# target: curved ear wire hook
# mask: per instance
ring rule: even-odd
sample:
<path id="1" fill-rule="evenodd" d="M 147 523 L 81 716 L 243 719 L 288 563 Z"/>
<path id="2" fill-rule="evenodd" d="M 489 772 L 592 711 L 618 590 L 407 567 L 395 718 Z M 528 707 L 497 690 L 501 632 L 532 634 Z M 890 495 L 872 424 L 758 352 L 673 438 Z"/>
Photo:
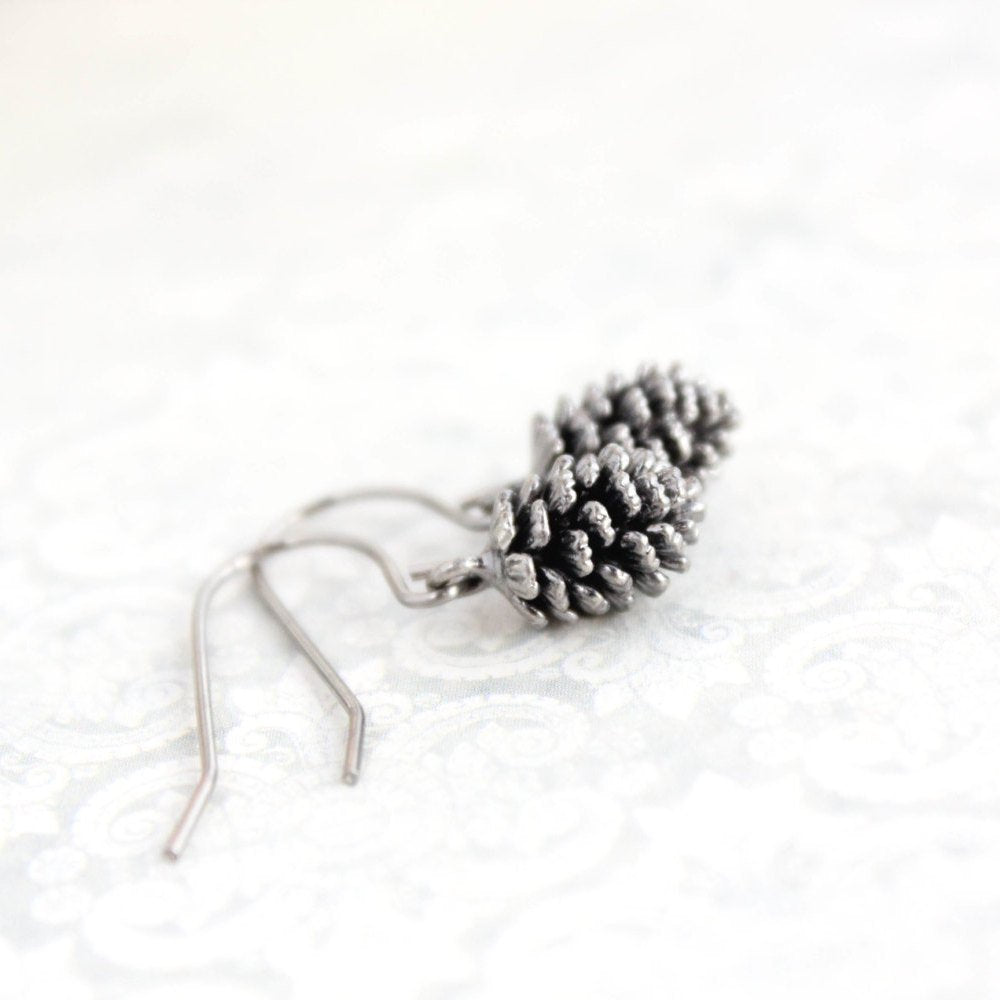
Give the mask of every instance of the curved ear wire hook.
<path id="1" fill-rule="evenodd" d="M 275 591 L 264 571 L 261 558 L 254 558 L 249 568 L 254 588 L 265 607 L 332 689 L 348 715 L 349 725 L 342 781 L 353 785 L 359 778 L 364 728 L 364 712 L 356 696 Z M 397 487 L 376 487 L 323 496 L 297 509 L 282 519 L 262 540 L 263 547 L 286 536 L 290 530 L 303 521 L 331 508 L 371 500 L 405 501 L 415 503 L 469 530 L 484 530 L 489 526 L 481 508 L 473 500 L 456 507 L 419 490 Z M 387 577 L 396 597 L 404 604 L 413 605 L 413 595 L 423 595 L 424 591 L 415 591 L 403 583 L 398 570 L 385 554 L 380 550 L 376 561 L 394 577 Z M 476 577 L 477 564 L 460 562 L 436 569 L 435 587 L 440 588 L 438 580 L 442 571 L 468 578 Z M 427 579 L 429 571 L 410 572 L 412 579 Z"/>
<path id="2" fill-rule="evenodd" d="M 364 712 L 356 696 L 278 595 L 266 575 L 260 558 L 255 558 L 250 566 L 251 578 L 257 594 L 269 612 L 329 685 L 348 714 L 349 722 L 343 777 L 345 783 L 354 784 L 359 778 L 364 726 Z M 265 536 L 262 546 L 286 536 L 288 531 L 297 524 L 330 508 L 370 500 L 406 501 L 416 503 L 465 528 L 477 531 L 487 527 L 481 511 L 474 508 L 471 503 L 456 507 L 418 490 L 394 487 L 376 487 L 323 496 L 299 508 L 281 520 L 275 528 Z M 398 570 L 385 553 L 373 546 L 371 551 L 380 553 L 377 558 L 396 597 L 406 605 L 423 603 L 423 591 L 415 591 L 404 582 Z M 426 580 L 428 573 L 410 573 L 413 578 Z"/>
<path id="3" fill-rule="evenodd" d="M 201 770 L 200 778 L 167 844 L 166 853 L 175 858 L 181 853 L 216 783 L 218 770 L 207 659 L 206 621 L 214 593 L 233 574 L 249 569 L 261 600 L 334 691 L 351 718 L 343 774 L 346 782 L 358 778 L 365 718 L 358 700 L 274 591 L 263 572 L 262 562 L 276 553 L 309 546 L 328 545 L 351 548 L 375 560 L 399 601 L 411 607 L 433 606 L 493 585 L 530 624 L 540 627 L 629 608 L 636 590 L 656 597 L 670 582 L 666 571 L 682 572 L 687 568 L 686 545 L 696 542 L 703 506 L 699 498 L 706 474 L 729 449 L 727 437 L 739 420 L 726 395 L 684 375 L 675 365 L 665 373 L 645 365 L 632 381 L 612 374 L 605 389 L 589 388 L 580 405 L 561 402 L 554 419 L 536 422 L 535 473 L 489 497 L 480 494 L 454 508 L 421 492 L 397 488 L 364 490 L 320 498 L 286 518 L 280 532 L 221 566 L 199 589 L 192 614 L 195 687 Z M 290 529 L 313 515 L 344 502 L 387 498 L 416 502 L 467 528 L 489 531 L 482 555 L 404 573 L 380 548 L 355 537 L 343 535 L 288 537 Z"/>
<path id="4" fill-rule="evenodd" d="M 301 650 L 330 687 L 348 715 L 348 731 L 342 777 L 344 784 L 355 784 L 359 776 L 365 720 L 363 707 L 357 697 L 277 595 L 265 575 L 260 560 L 254 560 L 250 568 L 251 576 L 256 593 L 272 616 Z"/>
<path id="5" fill-rule="evenodd" d="M 307 547 L 328 546 L 347 548 L 368 556 L 379 566 L 394 595 L 404 605 L 412 607 L 431 607 L 475 591 L 485 585 L 478 560 L 459 560 L 446 565 L 445 570 L 453 579 L 441 586 L 418 590 L 381 547 L 350 535 L 327 534 L 322 536 L 272 540 L 232 558 L 216 570 L 198 589 L 192 613 L 192 635 L 196 712 L 201 774 L 188 802 L 166 844 L 165 853 L 170 859 L 177 859 L 183 851 L 216 784 L 218 771 L 207 649 L 206 623 L 212 599 L 221 586 L 236 573 L 254 569 L 261 561 L 278 553 Z M 363 710 L 353 694 L 265 582 L 265 586 L 273 600 L 268 607 L 321 673 L 348 712 L 351 722 L 343 777 L 350 783 L 357 774 L 363 729 Z M 463 567 L 462 577 L 450 567 Z"/>

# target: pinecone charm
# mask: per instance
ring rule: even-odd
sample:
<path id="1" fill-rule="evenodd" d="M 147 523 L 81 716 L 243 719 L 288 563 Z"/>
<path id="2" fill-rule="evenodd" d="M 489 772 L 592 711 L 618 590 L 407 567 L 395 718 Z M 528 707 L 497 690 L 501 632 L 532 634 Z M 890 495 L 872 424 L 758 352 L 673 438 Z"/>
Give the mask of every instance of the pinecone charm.
<path id="1" fill-rule="evenodd" d="M 666 459 L 679 468 L 684 476 L 701 477 L 729 452 L 728 433 L 738 425 L 738 415 L 725 393 L 710 388 L 704 382 L 689 378 L 675 364 L 665 374 L 654 366 L 643 366 L 631 382 L 618 375 L 610 376 L 604 389 L 591 385 L 578 406 L 565 399 L 561 400 L 554 420 L 540 416 L 535 420 L 534 437 L 535 468 L 543 473 L 555 456 L 566 453 L 576 456 L 598 451 L 605 444 L 615 442 L 630 451 L 638 447 L 649 449 L 659 458 Z"/>
<path id="2" fill-rule="evenodd" d="M 631 606 L 636 589 L 655 597 L 668 586 L 667 571 L 682 572 L 687 569 L 686 546 L 695 541 L 704 509 L 699 499 L 700 481 L 686 476 L 657 450 L 638 447 L 629 452 L 620 443 L 609 443 L 595 453 L 557 455 L 544 475 L 532 475 L 516 490 L 502 490 L 495 503 L 491 531 L 491 547 L 485 558 L 495 583 L 521 613 L 538 627 L 551 620 L 575 621 L 579 614 L 596 615 Z"/>

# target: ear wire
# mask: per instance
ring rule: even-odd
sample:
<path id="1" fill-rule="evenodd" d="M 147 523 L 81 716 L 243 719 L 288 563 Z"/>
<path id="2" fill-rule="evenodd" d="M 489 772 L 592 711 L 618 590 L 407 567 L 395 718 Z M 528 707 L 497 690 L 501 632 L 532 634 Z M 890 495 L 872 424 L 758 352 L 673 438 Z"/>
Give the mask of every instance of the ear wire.
<path id="1" fill-rule="evenodd" d="M 204 581 L 197 593 L 192 612 L 192 645 L 196 716 L 201 774 L 166 844 L 165 855 L 174 861 L 180 857 L 215 787 L 219 775 L 207 647 L 207 622 L 215 593 L 232 577 L 248 570 L 260 600 L 333 691 L 347 713 L 349 722 L 342 776 L 345 783 L 354 784 L 359 776 L 364 730 L 364 711 L 357 697 L 279 597 L 264 572 L 264 563 L 277 554 L 309 547 L 340 547 L 365 555 L 377 565 L 395 597 L 405 606 L 419 608 L 433 607 L 480 590 L 487 585 L 485 569 L 478 559 L 451 560 L 435 570 L 408 574 L 380 546 L 351 534 L 326 534 L 301 537 L 273 537 L 227 561 Z M 410 500 L 469 528 L 481 528 L 481 513 L 455 508 L 428 495 L 405 489 L 376 489 L 326 497 L 304 507 L 282 522 L 285 531 L 317 512 L 344 503 L 375 499 Z"/>
<path id="2" fill-rule="evenodd" d="M 491 498 L 480 494 L 455 507 L 421 491 L 395 487 L 367 489 L 321 497 L 288 515 L 262 543 L 225 563 L 199 588 L 192 614 L 193 669 L 201 774 L 164 850 L 175 859 L 183 850 L 215 786 L 218 773 L 205 626 L 214 594 L 233 575 L 248 570 L 261 602 L 331 688 L 350 718 L 342 779 L 353 784 L 359 776 L 365 715 L 357 698 L 277 594 L 264 573 L 264 563 L 277 553 L 313 546 L 335 546 L 363 553 L 377 564 L 396 598 L 407 607 L 432 607 L 494 585 L 531 624 L 539 627 L 630 607 L 635 589 L 656 596 L 667 586 L 666 571 L 682 572 L 687 568 L 686 545 L 695 542 L 704 508 L 699 498 L 705 481 L 729 448 L 729 438 L 739 419 L 727 395 L 689 377 L 676 365 L 665 371 L 646 365 L 630 381 L 612 374 L 604 387 L 590 387 L 579 405 L 564 399 L 553 418 L 537 418 L 534 431 L 535 474 Z M 470 530 L 488 532 L 487 547 L 479 556 L 453 560 L 406 573 L 380 547 L 354 535 L 330 534 L 296 537 L 291 530 L 326 509 L 372 499 L 413 502 Z"/>

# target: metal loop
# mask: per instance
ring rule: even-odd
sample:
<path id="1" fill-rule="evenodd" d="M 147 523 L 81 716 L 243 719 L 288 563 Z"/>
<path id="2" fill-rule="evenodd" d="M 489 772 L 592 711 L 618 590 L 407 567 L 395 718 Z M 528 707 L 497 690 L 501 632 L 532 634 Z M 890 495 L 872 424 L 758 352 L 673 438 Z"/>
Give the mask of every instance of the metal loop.
<path id="1" fill-rule="evenodd" d="M 256 547 L 234 557 L 213 573 L 199 588 L 192 614 L 192 634 L 196 713 L 201 771 L 199 779 L 166 845 L 165 855 L 177 860 L 186 845 L 216 784 L 218 769 L 208 664 L 206 623 L 212 599 L 220 587 L 233 575 L 249 570 L 260 599 L 333 690 L 350 717 L 343 775 L 344 782 L 353 783 L 358 777 L 364 729 L 364 715 L 361 703 L 273 590 L 263 571 L 263 561 L 278 553 L 310 547 L 331 546 L 350 549 L 369 557 L 377 564 L 395 597 L 407 607 L 433 607 L 476 592 L 488 584 L 481 559 L 455 559 L 423 573 L 407 573 L 379 546 L 352 535 L 336 534 L 290 537 L 284 534 L 290 527 L 317 512 L 342 503 L 366 499 L 402 499 L 416 502 L 469 529 L 483 530 L 483 513 L 456 508 L 417 491 L 398 489 L 377 489 L 321 498 L 285 519 L 285 527 L 280 537 L 269 537 Z"/>
<path id="2" fill-rule="evenodd" d="M 432 567 L 426 567 L 410 572 L 413 578 L 425 581 L 428 588 L 432 590 L 445 589 L 458 589 L 457 597 L 478 592 L 488 585 L 488 571 L 482 556 L 450 560 Z"/>

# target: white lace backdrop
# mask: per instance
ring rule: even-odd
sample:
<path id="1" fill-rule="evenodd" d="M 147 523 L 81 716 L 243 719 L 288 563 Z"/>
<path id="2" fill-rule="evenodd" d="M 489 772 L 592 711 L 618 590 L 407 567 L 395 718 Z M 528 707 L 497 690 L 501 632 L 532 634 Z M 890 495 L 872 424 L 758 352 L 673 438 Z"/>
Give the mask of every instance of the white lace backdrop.
<path id="1" fill-rule="evenodd" d="M 411 998 L 980 998 L 1000 994 L 1000 535 L 999 8 L 975 2 L 457 4 L 33 3 L 11 0 L 0 7 L 0 665 L 0 995 L 6 998 L 251 1000 L 340 996 Z M 730 390 L 746 416 L 734 456 L 710 490 L 708 519 L 689 574 L 627 615 L 536 635 L 494 594 L 423 613 L 398 607 L 369 565 L 335 553 L 285 558 L 276 576 L 284 594 L 361 695 L 371 718 L 363 778 L 354 789 L 338 783 L 345 721 L 335 701 L 237 583 L 222 593 L 210 633 L 222 764 L 219 789 L 180 864 L 158 853 L 197 771 L 187 639 L 188 605 L 200 577 L 293 504 L 347 485 L 398 480 L 456 497 L 526 471 L 529 417 L 611 369 L 678 358 Z M 473 553 L 478 540 L 396 507 L 363 518 L 405 560 Z"/>

